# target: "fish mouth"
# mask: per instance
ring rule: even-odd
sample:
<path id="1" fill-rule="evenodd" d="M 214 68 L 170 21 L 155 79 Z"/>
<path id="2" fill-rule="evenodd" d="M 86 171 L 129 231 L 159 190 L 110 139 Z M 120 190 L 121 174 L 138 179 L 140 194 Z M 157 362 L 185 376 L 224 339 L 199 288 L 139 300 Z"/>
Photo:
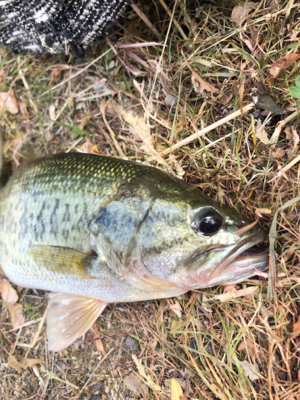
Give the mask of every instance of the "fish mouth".
<path id="1" fill-rule="evenodd" d="M 239 283 L 257 274 L 257 271 L 264 271 L 268 269 L 269 263 L 268 248 L 262 246 L 261 243 L 267 235 L 265 231 L 264 232 L 261 228 L 252 235 L 243 239 L 236 246 L 222 246 L 218 248 L 216 246 L 206 249 L 207 254 L 212 253 L 216 254 L 220 252 L 220 260 L 214 268 L 200 268 L 190 272 L 190 277 L 194 279 L 195 285 L 197 288 L 206 287 L 210 287 L 218 285 L 227 285 Z M 199 262 L 201 258 L 199 253 Z"/>

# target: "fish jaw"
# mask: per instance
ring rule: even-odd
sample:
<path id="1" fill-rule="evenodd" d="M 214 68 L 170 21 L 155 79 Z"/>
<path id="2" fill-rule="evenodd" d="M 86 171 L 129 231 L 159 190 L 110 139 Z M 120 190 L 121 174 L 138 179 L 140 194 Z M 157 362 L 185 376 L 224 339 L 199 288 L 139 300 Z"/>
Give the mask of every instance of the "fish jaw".
<path id="1" fill-rule="evenodd" d="M 266 238 L 266 232 L 260 229 L 254 235 L 240 241 L 237 245 L 225 246 L 220 247 L 216 246 L 206 250 L 216 259 L 215 265 L 210 265 L 208 260 L 206 266 L 201 265 L 201 257 L 199 257 L 199 263 L 198 268 L 193 267 L 188 273 L 182 281 L 182 285 L 195 289 L 205 288 L 220 285 L 227 285 L 239 283 L 255 275 L 257 271 L 264 271 L 268 269 L 269 265 L 269 258 L 268 251 L 265 247 L 260 249 L 256 246 Z"/>

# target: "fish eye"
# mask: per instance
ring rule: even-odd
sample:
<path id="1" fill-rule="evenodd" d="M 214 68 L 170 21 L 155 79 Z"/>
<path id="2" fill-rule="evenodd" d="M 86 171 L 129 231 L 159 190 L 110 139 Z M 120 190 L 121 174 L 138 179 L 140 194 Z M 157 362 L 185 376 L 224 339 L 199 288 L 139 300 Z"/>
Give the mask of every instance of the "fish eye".
<path id="1" fill-rule="evenodd" d="M 206 212 L 201 211 L 196 214 L 193 221 L 192 226 L 196 231 L 197 233 L 201 235 L 210 236 L 218 232 L 221 227 L 223 223 L 223 219 L 221 215 L 214 210 L 208 210 L 210 211 Z"/>

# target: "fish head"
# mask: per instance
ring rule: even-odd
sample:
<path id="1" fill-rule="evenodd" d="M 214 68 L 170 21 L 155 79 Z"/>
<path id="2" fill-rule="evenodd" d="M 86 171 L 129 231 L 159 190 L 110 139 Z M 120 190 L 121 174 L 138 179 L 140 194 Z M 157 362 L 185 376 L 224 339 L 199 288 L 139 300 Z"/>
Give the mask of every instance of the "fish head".
<path id="1" fill-rule="evenodd" d="M 173 291 L 177 289 L 184 291 L 221 285 L 238 283 L 256 274 L 256 271 L 263 271 L 268 268 L 268 254 L 267 250 L 258 246 L 267 236 L 266 232 L 260 228 L 257 222 L 252 222 L 235 210 L 217 203 L 197 191 L 185 191 L 185 195 L 173 193 L 155 199 L 134 237 L 124 276 L 130 283 L 148 290 L 168 290 Z"/>

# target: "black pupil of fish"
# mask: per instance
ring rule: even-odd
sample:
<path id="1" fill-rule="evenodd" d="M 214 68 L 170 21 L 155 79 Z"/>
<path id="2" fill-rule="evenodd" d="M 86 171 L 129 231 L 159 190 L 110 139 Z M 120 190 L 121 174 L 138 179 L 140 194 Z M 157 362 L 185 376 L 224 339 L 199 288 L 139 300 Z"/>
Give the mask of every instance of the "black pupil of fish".
<path id="1" fill-rule="evenodd" d="M 199 231 L 204 234 L 212 234 L 218 231 L 222 224 L 222 220 L 220 218 L 213 216 L 205 216 L 201 221 L 199 225 Z"/>

